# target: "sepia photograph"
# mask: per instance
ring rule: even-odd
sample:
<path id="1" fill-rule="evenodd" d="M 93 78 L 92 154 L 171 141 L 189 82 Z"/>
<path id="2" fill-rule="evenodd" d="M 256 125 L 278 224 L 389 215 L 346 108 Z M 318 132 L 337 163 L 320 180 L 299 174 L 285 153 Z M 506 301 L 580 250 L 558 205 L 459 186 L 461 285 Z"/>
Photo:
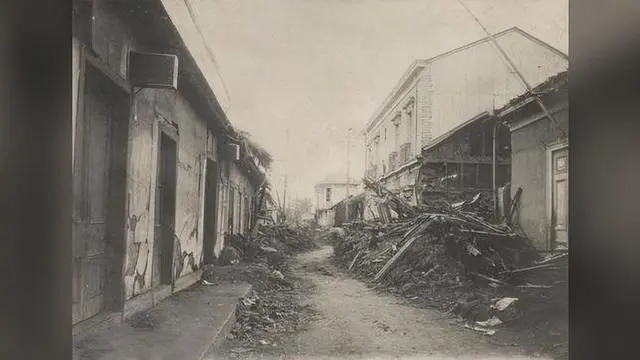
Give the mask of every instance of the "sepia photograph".
<path id="1" fill-rule="evenodd" d="M 378 359 L 569 359 L 569 37 L 569 0 L 73 0 L 71 84 L 72 216 L 72 357 L 77 360 Z"/>

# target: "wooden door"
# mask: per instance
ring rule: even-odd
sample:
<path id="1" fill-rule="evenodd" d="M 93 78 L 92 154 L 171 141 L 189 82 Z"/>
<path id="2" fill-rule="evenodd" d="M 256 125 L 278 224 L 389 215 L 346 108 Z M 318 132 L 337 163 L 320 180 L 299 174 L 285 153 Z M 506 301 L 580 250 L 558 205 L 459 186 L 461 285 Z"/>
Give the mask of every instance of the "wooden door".
<path id="1" fill-rule="evenodd" d="M 216 162 L 208 159 L 206 163 L 205 186 L 205 198 L 204 221 L 204 240 L 203 244 L 204 258 L 204 262 L 207 264 L 212 263 L 214 256 L 214 251 L 216 240 L 217 207 L 218 203 L 217 199 L 218 191 L 218 168 Z"/>
<path id="2" fill-rule="evenodd" d="M 107 217 L 109 193 L 109 182 L 111 166 L 112 133 L 113 115 L 115 111 L 115 102 L 113 96 L 97 83 L 89 81 L 85 84 L 83 117 L 82 142 L 79 150 L 83 153 L 78 158 L 77 186 L 73 186 L 78 193 L 73 195 L 80 200 L 75 203 L 77 216 L 74 222 L 73 247 L 73 324 L 102 312 L 105 307 L 105 290 L 108 261 L 107 256 Z"/>
<path id="3" fill-rule="evenodd" d="M 176 193 L 177 167 L 177 148 L 176 143 L 172 138 L 161 132 L 158 159 L 158 172 L 156 190 L 156 200 L 154 242 L 154 252 L 152 280 L 152 285 L 169 285 L 173 283 L 173 266 L 175 225 Z"/>
<path id="4" fill-rule="evenodd" d="M 568 175 L 568 149 L 566 148 L 552 152 L 552 224 L 553 242 L 556 247 L 564 248 L 568 247 L 568 204 L 569 200 Z"/>

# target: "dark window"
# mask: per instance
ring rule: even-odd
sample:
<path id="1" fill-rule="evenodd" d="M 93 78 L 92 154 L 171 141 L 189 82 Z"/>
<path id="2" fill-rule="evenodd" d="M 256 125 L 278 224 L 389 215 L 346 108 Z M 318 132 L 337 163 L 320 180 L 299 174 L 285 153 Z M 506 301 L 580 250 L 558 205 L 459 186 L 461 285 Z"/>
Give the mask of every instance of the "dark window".
<path id="1" fill-rule="evenodd" d="M 478 166 L 478 185 L 484 187 L 488 187 L 486 188 L 492 187 L 492 166 L 487 164 L 482 164 Z"/>
<path id="2" fill-rule="evenodd" d="M 480 156 L 482 153 L 482 133 L 479 128 L 476 127 L 471 130 L 469 134 L 469 138 L 470 154 L 472 156 Z"/>
<path id="3" fill-rule="evenodd" d="M 234 229 L 233 224 L 234 226 L 234 213 L 235 207 L 234 202 L 235 192 L 233 188 L 229 186 L 229 192 L 228 190 L 229 196 L 228 218 L 228 225 L 227 223 L 228 231 L 231 235 L 232 234 Z"/>
<path id="4" fill-rule="evenodd" d="M 326 191 L 326 201 L 329 202 L 331 201 L 331 188 L 327 188 Z"/>
<path id="5" fill-rule="evenodd" d="M 489 126 L 486 126 L 484 130 L 485 143 L 484 152 L 484 156 L 492 156 L 493 154 L 493 127 Z"/>

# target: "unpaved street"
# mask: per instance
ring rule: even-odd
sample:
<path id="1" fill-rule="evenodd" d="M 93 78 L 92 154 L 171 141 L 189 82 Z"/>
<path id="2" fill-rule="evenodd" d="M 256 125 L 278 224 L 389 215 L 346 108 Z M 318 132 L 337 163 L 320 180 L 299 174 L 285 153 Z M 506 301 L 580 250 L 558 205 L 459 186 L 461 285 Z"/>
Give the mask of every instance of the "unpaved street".
<path id="1" fill-rule="evenodd" d="M 327 245 L 319 250 L 299 255 L 294 267 L 300 275 L 314 284 L 313 293 L 305 300 L 319 312 L 318 318 L 310 324 L 307 330 L 280 340 L 284 350 L 283 358 L 293 359 L 380 358 L 423 358 L 427 356 L 437 358 L 449 357 L 462 358 L 519 358 L 520 350 L 512 347 L 498 347 L 488 342 L 486 338 L 463 328 L 457 323 L 438 311 L 421 309 L 401 304 L 400 299 L 377 293 L 360 282 L 341 273 L 331 265 L 330 259 L 333 249 Z"/>

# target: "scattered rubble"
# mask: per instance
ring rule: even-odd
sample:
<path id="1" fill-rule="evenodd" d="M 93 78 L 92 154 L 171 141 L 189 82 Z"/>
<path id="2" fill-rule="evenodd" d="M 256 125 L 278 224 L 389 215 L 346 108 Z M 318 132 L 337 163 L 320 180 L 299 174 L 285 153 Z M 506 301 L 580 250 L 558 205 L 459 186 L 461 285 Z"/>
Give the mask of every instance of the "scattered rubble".
<path id="1" fill-rule="evenodd" d="M 343 227 L 344 234 L 333 241 L 335 257 L 340 266 L 373 286 L 462 317 L 470 329 L 489 335 L 516 329 L 522 341 L 527 336 L 531 343 L 550 343 L 548 339 L 540 339 L 552 327 L 557 335 L 554 339 L 555 344 L 568 342 L 567 330 L 561 328 L 567 324 L 567 253 L 552 254 L 543 259 L 527 239 L 510 225 L 513 209 L 521 194 L 520 188 L 505 218 L 495 222 L 492 196 L 481 193 L 468 200 L 452 204 L 442 200 L 432 202 L 427 206 L 413 206 L 377 184 L 365 179 L 365 185 L 381 197 L 381 201 L 397 214 L 399 218 L 347 224 Z M 546 350 L 558 352 L 561 346 Z"/>
<path id="2" fill-rule="evenodd" d="M 241 299 L 236 315 L 237 321 L 228 339 L 220 351 L 228 353 L 231 357 L 245 358 L 253 353 L 270 354 L 279 352 L 279 345 L 275 340 L 281 333 L 294 333 L 303 329 L 315 314 L 309 306 L 300 304 L 300 296 L 306 289 L 299 278 L 291 271 L 288 260 L 293 254 L 317 247 L 312 229 L 306 228 L 295 228 L 270 224 L 259 228 L 253 241 L 242 236 L 229 236 L 226 248 L 234 248 L 233 252 L 238 254 L 239 263 L 213 266 L 206 266 L 204 270 L 203 283 L 213 285 L 221 281 L 238 281 L 252 284 L 253 290 L 251 295 Z"/>

